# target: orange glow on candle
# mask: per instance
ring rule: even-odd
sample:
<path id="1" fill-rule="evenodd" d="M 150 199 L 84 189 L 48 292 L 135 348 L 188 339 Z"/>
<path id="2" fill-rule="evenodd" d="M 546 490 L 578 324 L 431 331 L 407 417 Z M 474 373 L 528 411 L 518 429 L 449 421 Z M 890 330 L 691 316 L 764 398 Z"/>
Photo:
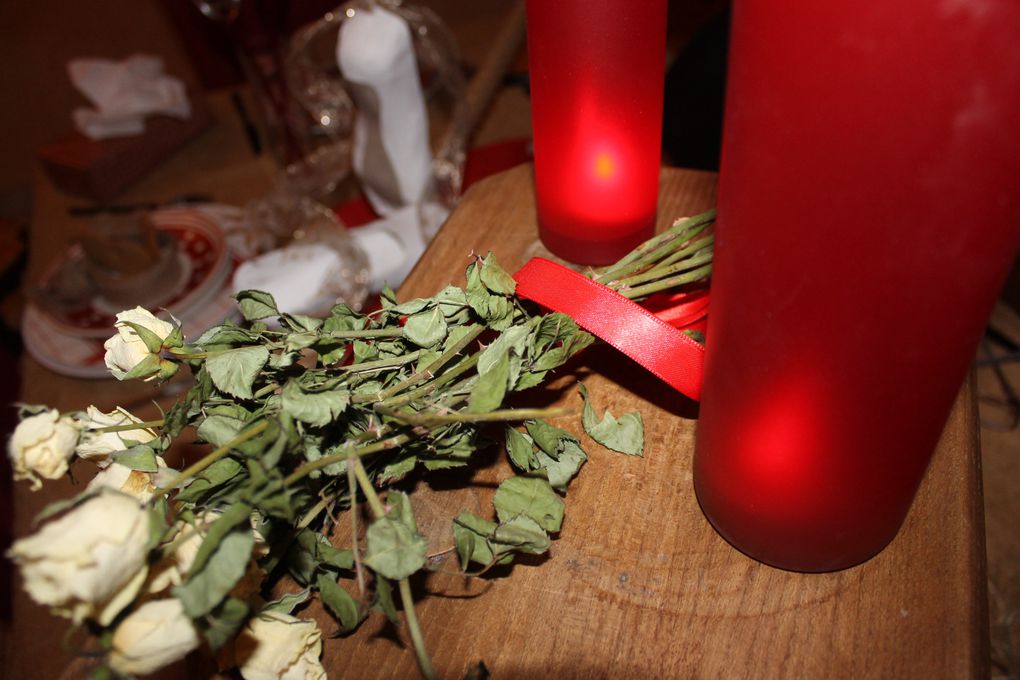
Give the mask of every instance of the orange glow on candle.
<path id="1" fill-rule="evenodd" d="M 616 165 L 608 153 L 601 152 L 596 155 L 594 169 L 597 177 L 602 180 L 606 180 L 610 179 L 615 175 L 616 169 Z"/>

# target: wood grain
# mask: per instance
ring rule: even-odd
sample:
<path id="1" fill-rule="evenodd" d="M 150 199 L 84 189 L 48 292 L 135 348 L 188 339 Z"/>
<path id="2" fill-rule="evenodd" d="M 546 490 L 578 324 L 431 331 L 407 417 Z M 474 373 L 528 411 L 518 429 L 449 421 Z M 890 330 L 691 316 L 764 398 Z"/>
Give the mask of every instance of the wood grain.
<path id="1" fill-rule="evenodd" d="M 883 553 L 862 566 L 836 574 L 801 575 L 768 568 L 745 557 L 722 541 L 703 518 L 691 488 L 691 462 L 697 405 L 649 378 L 630 360 L 604 347 L 591 349 L 547 391 L 525 393 L 524 403 L 562 403 L 581 408 L 572 383 L 585 378 L 598 409 L 642 411 L 648 440 L 645 458 L 630 458 L 588 445 L 591 457 L 569 489 L 567 520 L 548 557 L 470 581 L 440 572 L 414 582 L 428 647 L 443 678 L 460 678 L 468 667 L 482 661 L 495 678 L 599 678 L 641 673 L 654 677 L 729 678 L 959 678 L 988 676 L 987 625 L 980 479 L 975 412 L 969 385 L 961 393 L 914 506 L 899 536 Z M 512 271 L 534 255 L 550 256 L 536 239 L 531 167 L 523 166 L 473 186 L 400 292 L 403 298 L 433 294 L 449 282 L 460 284 L 470 254 L 491 251 Z M 325 641 L 324 659 L 330 678 L 404 678 L 418 675 L 406 638 L 375 615 L 353 636 Z M 14 585 L 15 618 L 4 632 L 4 677 L 57 677 L 69 657 L 53 648 L 54 632 L 65 628 Z M 442 476 L 414 493 L 415 510 L 435 552 L 451 546 L 449 521 L 462 507 L 488 513 L 493 487 L 510 473 L 498 450 L 481 454 L 491 463 L 476 474 L 474 490 L 459 491 Z M 27 358 L 23 363 L 23 399 L 65 408 L 123 401 L 125 384 L 57 377 Z M 712 174 L 669 169 L 663 171 L 659 215 L 660 227 L 681 215 L 696 213 L 714 204 L 716 178 Z M 42 181 L 38 215 L 33 228 L 33 272 L 59 247 L 69 201 Z M 189 169 L 204 167 L 200 150 L 189 151 L 131 192 L 149 198 L 191 188 Z M 31 517 L 47 500 L 72 494 L 71 483 L 60 480 L 36 495 L 18 485 L 16 535 L 29 534 Z M 224 199 L 263 175 L 259 167 L 252 176 L 207 172 Z M 577 431 L 577 418 L 565 418 L 556 424 Z M 179 677 L 206 677 L 209 673 L 183 669 Z M 336 626 L 318 610 L 325 632 Z M 244 148 L 240 132 L 231 147 Z"/>
<path id="2" fill-rule="evenodd" d="M 591 678 L 631 676 L 714 678 L 962 678 L 988 675 L 983 535 L 975 412 L 969 384 L 962 391 L 916 501 L 899 536 L 881 554 L 859 567 L 831 574 L 797 574 L 760 565 L 729 546 L 711 528 L 699 510 L 690 479 L 697 405 L 653 380 L 628 359 L 602 346 L 586 351 L 582 361 L 545 392 L 527 393 L 527 402 L 555 402 L 581 408 L 572 382 L 583 376 L 598 409 L 641 410 L 648 439 L 644 458 L 631 458 L 600 449 L 587 440 L 591 457 L 567 493 L 567 519 L 547 558 L 519 564 L 485 578 L 470 580 L 440 572 L 414 583 L 427 646 L 441 677 L 456 678 L 481 661 L 495 678 Z M 469 253 L 493 250 L 505 268 L 513 271 L 533 255 L 549 255 L 537 241 L 530 166 L 521 166 L 476 185 L 463 201 L 400 292 L 402 298 L 432 294 L 451 281 L 458 284 Z M 373 618 L 353 636 L 327 642 L 324 659 L 330 677 L 413 678 L 417 668 L 403 635 Z M 413 497 L 420 523 L 436 551 L 450 546 L 449 521 L 462 507 L 489 513 L 492 487 L 511 472 L 497 451 L 488 467 L 476 474 L 477 489 L 465 492 L 420 484 Z M 698 212 L 714 204 L 715 175 L 670 169 L 662 172 L 659 227 L 677 217 Z M 556 423 L 580 434 L 575 416 Z"/>

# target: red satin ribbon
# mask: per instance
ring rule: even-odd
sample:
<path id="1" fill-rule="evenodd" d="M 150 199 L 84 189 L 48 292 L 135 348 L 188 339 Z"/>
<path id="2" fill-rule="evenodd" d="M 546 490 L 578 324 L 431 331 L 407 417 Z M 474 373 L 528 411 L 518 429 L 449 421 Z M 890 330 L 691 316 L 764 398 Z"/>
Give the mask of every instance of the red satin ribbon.
<path id="1" fill-rule="evenodd" d="M 696 400 L 700 398 L 704 366 L 704 347 L 683 332 L 682 328 L 691 328 L 707 315 L 708 293 L 655 296 L 645 302 L 655 313 L 578 273 L 544 258 L 533 258 L 513 276 L 517 281 L 517 294 L 572 318 L 583 328 L 618 349 L 677 390 Z"/>

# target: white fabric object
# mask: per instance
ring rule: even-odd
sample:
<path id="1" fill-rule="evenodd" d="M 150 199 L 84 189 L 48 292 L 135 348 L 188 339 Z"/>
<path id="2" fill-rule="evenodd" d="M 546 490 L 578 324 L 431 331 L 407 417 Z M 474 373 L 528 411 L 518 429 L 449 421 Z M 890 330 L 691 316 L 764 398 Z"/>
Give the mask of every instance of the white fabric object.
<path id="1" fill-rule="evenodd" d="M 186 119 L 192 114 L 183 81 L 163 73 L 163 63 L 160 58 L 148 55 L 136 54 L 122 61 L 92 58 L 73 59 L 67 64 L 71 82 L 96 108 L 78 108 L 71 115 L 77 129 L 90 138 L 99 139 L 144 133 L 146 115 L 161 114 Z"/>
<path id="2" fill-rule="evenodd" d="M 432 158 L 428 139 L 429 125 L 409 26 L 402 18 L 389 11 L 375 7 L 370 9 L 357 9 L 354 15 L 341 23 L 337 45 L 337 61 L 357 108 L 353 136 L 352 164 L 367 196 L 378 214 L 385 216 L 403 207 L 422 201 L 432 178 Z"/>
<path id="3" fill-rule="evenodd" d="M 418 206 L 407 206 L 369 224 L 349 231 L 350 235 L 368 257 L 369 287 L 372 291 L 380 291 L 387 284 L 395 289 L 400 286 L 424 251 L 426 246 L 422 235 L 423 231 Z"/>
<path id="4" fill-rule="evenodd" d="M 303 243 L 297 242 L 283 248 L 270 251 L 242 264 L 235 273 L 233 286 L 235 292 L 248 289 L 254 289 L 268 292 L 274 297 L 279 311 L 294 314 L 315 314 L 327 310 L 335 304 L 337 296 L 330 285 L 330 280 L 343 265 L 340 255 L 334 250 L 319 243 Z"/>

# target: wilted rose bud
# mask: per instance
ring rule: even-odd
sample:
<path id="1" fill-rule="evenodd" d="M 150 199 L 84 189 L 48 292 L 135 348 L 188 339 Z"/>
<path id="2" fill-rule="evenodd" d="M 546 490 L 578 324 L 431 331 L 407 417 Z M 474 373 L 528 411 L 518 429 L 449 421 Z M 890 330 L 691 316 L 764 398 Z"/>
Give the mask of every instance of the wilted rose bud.
<path id="1" fill-rule="evenodd" d="M 157 435 L 151 429 L 143 428 L 110 432 L 98 431 L 108 427 L 133 424 L 142 422 L 127 411 L 119 407 L 110 413 L 103 413 L 94 406 L 89 406 L 84 413 L 78 414 L 77 421 L 82 429 L 81 436 L 75 451 L 80 458 L 92 460 L 101 467 L 106 467 L 110 462 L 109 456 L 114 453 L 128 449 L 130 441 L 140 444 L 153 440 Z"/>
<path id="2" fill-rule="evenodd" d="M 141 306 L 134 309 L 117 313 L 115 326 L 118 333 L 104 343 L 106 365 L 117 379 L 143 378 L 147 381 L 155 379 L 159 376 L 161 369 L 159 351 L 168 338 L 180 336 L 179 329 L 173 325 L 156 317 Z"/>
<path id="3" fill-rule="evenodd" d="M 163 459 L 157 456 L 156 461 L 158 468 L 157 472 L 149 472 L 138 470 L 116 463 L 110 464 L 100 471 L 87 485 L 86 491 L 98 490 L 102 488 L 109 488 L 136 497 L 140 503 L 145 503 L 150 500 L 159 486 L 159 479 L 171 478 L 170 470 Z"/>
<path id="4" fill-rule="evenodd" d="M 128 675 L 146 675 L 179 660 L 198 647 L 200 640 L 192 621 L 187 616 L 180 601 L 175 598 L 148 601 L 131 613 L 118 625 L 113 635 L 111 650 L 108 659 L 109 665 L 115 670 Z"/>
<path id="5" fill-rule="evenodd" d="M 102 625 L 108 624 L 136 595 L 146 577 L 145 560 L 149 535 L 149 515 L 135 498 L 117 492 L 104 492 L 86 500 L 61 517 L 45 524 L 37 533 L 16 541 L 8 552 L 8 557 L 20 567 L 26 591 L 37 603 L 49 606 L 54 613 L 70 618 L 78 624 L 85 619 L 95 619 Z"/>
<path id="6" fill-rule="evenodd" d="M 49 409 L 40 413 L 24 418 L 17 426 L 8 443 L 8 454 L 12 464 L 15 480 L 26 479 L 31 481 L 33 491 L 41 487 L 40 477 L 48 479 L 56 479 L 64 475 L 68 469 L 68 462 L 74 453 L 79 435 L 79 429 L 70 417 L 61 417 L 59 411 Z"/>
<path id="7" fill-rule="evenodd" d="M 306 680 L 325 680 L 327 676 L 319 659 L 322 650 L 321 633 L 313 621 L 303 620 L 281 612 L 268 611 L 255 616 L 237 637 L 234 650 L 236 660 L 243 678 L 247 680 L 267 680 L 285 677 L 302 678 Z"/>

